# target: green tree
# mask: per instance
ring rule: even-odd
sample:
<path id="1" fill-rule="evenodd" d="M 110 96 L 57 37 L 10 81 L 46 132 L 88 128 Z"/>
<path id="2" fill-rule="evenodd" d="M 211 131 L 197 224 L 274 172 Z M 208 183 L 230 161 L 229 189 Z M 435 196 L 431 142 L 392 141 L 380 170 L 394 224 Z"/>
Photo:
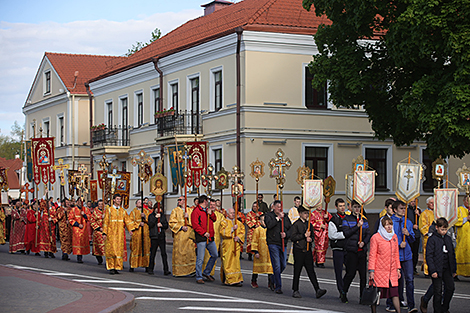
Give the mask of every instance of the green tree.
<path id="1" fill-rule="evenodd" d="M 7 159 L 14 159 L 16 154 L 20 154 L 22 147 L 22 141 L 24 133 L 24 126 L 20 126 L 16 120 L 11 128 L 11 136 L 0 134 L 0 157 Z"/>
<path id="2" fill-rule="evenodd" d="M 309 66 L 314 77 L 313 86 L 319 89 L 328 79 L 330 96 L 335 105 L 350 107 L 360 104 L 364 106 L 377 138 L 383 140 L 390 138 L 398 145 L 408 145 L 417 140 L 425 140 L 431 156 L 449 156 L 462 157 L 470 151 L 470 0 L 398 0 L 303 0 L 303 7 L 308 10 L 315 8 L 316 16 L 326 15 L 332 23 L 319 28 L 314 38 L 320 53 L 314 56 Z"/>
<path id="3" fill-rule="evenodd" d="M 138 51 L 147 46 L 161 37 L 161 32 L 159 28 L 155 28 L 155 29 L 151 34 L 151 38 L 149 42 L 147 43 L 145 43 L 137 41 L 136 43 L 132 45 L 132 48 L 128 49 L 127 54 L 126 52 L 125 56 L 129 56 L 133 54 Z"/>

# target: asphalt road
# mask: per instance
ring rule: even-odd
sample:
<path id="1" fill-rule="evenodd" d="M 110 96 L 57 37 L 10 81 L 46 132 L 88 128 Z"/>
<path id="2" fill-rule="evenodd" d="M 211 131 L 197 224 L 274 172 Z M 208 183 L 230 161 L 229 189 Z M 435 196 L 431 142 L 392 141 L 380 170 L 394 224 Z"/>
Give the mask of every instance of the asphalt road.
<path id="1" fill-rule="evenodd" d="M 98 266 L 94 257 L 90 255 L 84 256 L 84 264 L 76 264 L 76 257 L 72 256 L 72 261 L 64 261 L 60 259 L 60 253 L 56 253 L 56 259 L 49 259 L 32 255 L 9 254 L 7 244 L 0 247 L 0 264 L 24 269 L 124 291 L 134 294 L 136 304 L 131 312 L 137 313 L 160 312 L 183 312 L 187 311 L 200 312 L 370 312 L 369 308 L 358 303 L 359 295 L 358 276 L 355 280 L 348 295 L 349 303 L 345 304 L 340 302 L 334 279 L 332 260 L 327 260 L 325 269 L 315 268 L 321 288 L 328 290 L 327 294 L 322 299 L 316 299 L 314 291 L 304 271 L 302 274 L 300 286 L 301 299 L 292 298 L 291 290 L 293 266 L 288 265 L 282 276 L 284 295 L 275 294 L 267 288 L 267 276 L 260 276 L 258 282 L 260 286 L 257 290 L 250 287 L 252 265 L 250 261 L 242 260 L 241 264 L 245 283 L 242 287 L 232 287 L 221 285 L 218 266 L 216 268 L 215 282 L 197 285 L 194 278 L 175 278 L 171 276 L 164 276 L 159 252 L 157 254 L 155 275 L 151 276 L 145 273 L 143 269 L 138 269 L 133 273 L 128 272 L 128 263 L 125 261 L 125 268 L 120 275 L 109 275 L 104 265 Z M 451 305 L 451 312 L 470 312 L 470 278 L 461 278 L 461 282 L 456 282 L 456 290 Z M 420 298 L 430 284 L 430 280 L 421 276 L 415 278 L 415 301 L 418 306 Z M 381 300 L 381 304 L 378 308 L 378 312 L 385 312 L 385 300 Z M 171 245 L 168 245 L 169 262 L 171 265 Z"/>

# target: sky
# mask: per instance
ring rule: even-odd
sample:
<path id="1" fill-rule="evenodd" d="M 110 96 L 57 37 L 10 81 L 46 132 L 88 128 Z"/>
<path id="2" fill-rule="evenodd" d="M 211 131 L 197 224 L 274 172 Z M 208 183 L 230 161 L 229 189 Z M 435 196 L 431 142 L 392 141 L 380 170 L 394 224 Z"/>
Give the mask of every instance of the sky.
<path id="1" fill-rule="evenodd" d="M 0 134 L 9 136 L 14 120 L 24 125 L 24 117 L 22 110 L 35 76 L 45 52 L 109 55 L 122 56 L 137 41 L 148 42 L 154 29 L 159 28 L 164 35 L 187 21 L 203 15 L 203 9 L 201 5 L 211 2 L 211 0 L 180 0 L 176 1 L 162 0 L 142 0 L 122 1 L 98 0 L 62 1 L 50 0 L 46 1 L 30 0 L 0 0 Z"/>

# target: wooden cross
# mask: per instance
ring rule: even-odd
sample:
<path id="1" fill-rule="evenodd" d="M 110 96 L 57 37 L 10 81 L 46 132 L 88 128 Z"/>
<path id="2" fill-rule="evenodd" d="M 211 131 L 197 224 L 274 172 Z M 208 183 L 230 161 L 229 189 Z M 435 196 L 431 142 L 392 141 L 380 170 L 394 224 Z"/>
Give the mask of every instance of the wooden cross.
<path id="1" fill-rule="evenodd" d="M 31 189 L 29 189 L 29 183 L 24 184 L 23 186 L 20 190 L 21 193 L 25 192 L 25 200 L 28 201 L 29 197 L 29 192 L 34 193 L 34 190 L 31 186 Z"/>
<path id="2" fill-rule="evenodd" d="M 218 179 L 218 176 L 212 174 L 214 169 L 211 163 L 209 165 L 206 170 L 206 172 L 207 174 L 202 175 L 201 178 L 205 181 L 207 182 L 206 191 L 206 192 L 209 197 L 212 195 L 212 181 Z"/>
<path id="3" fill-rule="evenodd" d="M 53 168 L 54 171 L 59 170 L 60 172 L 59 176 L 60 178 L 60 184 L 63 186 L 65 186 L 65 176 L 64 169 L 69 169 L 69 164 L 63 164 L 63 159 L 59 158 L 61 159 L 58 159 L 58 165 L 54 165 Z"/>
<path id="4" fill-rule="evenodd" d="M 135 156 L 132 160 L 132 165 L 134 166 L 138 165 L 139 167 L 139 173 L 138 175 L 142 182 L 146 181 L 147 183 L 150 178 L 145 172 L 145 166 L 153 164 L 153 159 L 148 156 L 144 150 L 139 151 L 139 157 Z"/>
<path id="5" fill-rule="evenodd" d="M 79 173 L 74 175 L 75 180 L 77 177 L 79 180 L 78 185 L 77 183 L 79 190 L 80 188 L 80 193 L 83 201 L 83 196 L 84 192 L 86 195 L 88 192 L 88 190 L 86 184 L 86 179 L 87 175 L 89 177 L 92 175 L 89 173 L 87 173 L 87 169 L 85 165 L 84 164 L 80 164 L 78 171 Z"/>
<path id="6" fill-rule="evenodd" d="M 121 176 L 120 174 L 117 174 L 117 169 L 114 168 L 112 172 L 112 174 L 108 174 L 107 177 L 110 178 L 111 178 L 111 193 L 113 196 L 115 191 L 116 185 L 116 180 L 122 177 Z"/>
<path id="7" fill-rule="evenodd" d="M 410 179 L 414 177 L 415 176 L 410 175 L 413 173 L 408 167 L 408 170 L 404 173 L 408 174 L 403 177 L 407 178 L 407 186 L 406 190 L 409 190 L 409 183 Z"/>

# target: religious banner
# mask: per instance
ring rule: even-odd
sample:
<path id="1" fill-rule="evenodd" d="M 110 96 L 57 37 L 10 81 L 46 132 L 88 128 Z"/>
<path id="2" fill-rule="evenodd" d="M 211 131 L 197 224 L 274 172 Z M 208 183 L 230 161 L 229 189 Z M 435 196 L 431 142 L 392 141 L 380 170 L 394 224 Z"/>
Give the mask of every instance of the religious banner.
<path id="1" fill-rule="evenodd" d="M 354 173 L 353 199 L 357 201 L 360 205 L 366 205 L 370 203 L 374 200 L 375 194 L 375 171 L 361 171 L 355 170 Z"/>
<path id="2" fill-rule="evenodd" d="M 160 173 L 157 173 L 151 178 L 150 183 L 150 192 L 156 196 L 162 196 L 168 191 L 167 184 L 167 178 Z"/>
<path id="3" fill-rule="evenodd" d="M 449 224 L 449 227 L 453 226 L 457 221 L 458 217 L 457 215 L 458 209 L 458 189 L 451 188 L 453 189 L 434 189 L 434 215 L 435 219 L 442 217 L 446 218 Z"/>
<path id="4" fill-rule="evenodd" d="M 190 174 L 187 185 L 188 187 L 195 186 L 197 189 L 201 184 L 206 187 L 207 182 L 201 180 L 202 173 L 206 169 L 207 165 L 207 142 L 203 141 L 198 142 L 187 142 L 186 144 L 188 147 L 188 154 L 190 158 L 188 166 Z"/>
<path id="5" fill-rule="evenodd" d="M 54 185 L 55 181 L 55 170 L 53 169 L 54 163 L 54 137 L 47 137 L 43 138 L 32 138 L 33 164 L 33 178 L 36 185 L 39 185 L 41 181 L 45 184 L 49 182 Z"/>
<path id="6" fill-rule="evenodd" d="M 223 189 L 227 189 L 229 186 L 229 172 L 227 172 L 222 166 L 221 170 L 218 171 L 216 175 L 218 178 L 215 182 L 215 188 L 219 190 Z"/>
<path id="7" fill-rule="evenodd" d="M 346 197 L 348 202 L 351 202 L 353 200 L 354 188 L 354 175 L 352 174 L 347 174 L 345 178 L 345 191 Z"/>
<path id="8" fill-rule="evenodd" d="M 332 176 L 330 175 L 324 180 L 323 189 L 323 194 L 326 200 L 329 202 L 329 200 L 335 193 L 336 186 L 336 182 Z"/>
<path id="9" fill-rule="evenodd" d="M 91 201 L 94 202 L 98 200 L 98 184 L 97 180 L 90 180 L 90 193 Z"/>
<path id="10" fill-rule="evenodd" d="M 30 182 L 34 181 L 33 180 L 33 169 L 32 150 L 32 144 L 31 140 L 27 140 L 29 141 L 25 141 L 26 149 L 26 153 L 25 157 L 27 170 L 27 180 Z"/>
<path id="11" fill-rule="evenodd" d="M 470 169 L 466 167 L 465 163 L 462 167 L 457 170 L 456 174 L 458 177 L 458 187 L 467 194 L 467 197 L 470 193 Z"/>
<path id="12" fill-rule="evenodd" d="M 397 177 L 396 194 L 399 199 L 404 202 L 408 203 L 420 195 L 420 185 L 422 174 L 422 168 L 420 164 L 407 163 L 403 162 L 397 164 Z"/>
<path id="13" fill-rule="evenodd" d="M 303 197 L 303 205 L 309 208 L 314 208 L 320 206 L 322 206 L 323 200 L 323 181 L 321 180 L 304 180 Z"/>
<path id="14" fill-rule="evenodd" d="M 440 182 L 439 183 L 443 180 L 444 180 L 447 175 L 447 165 L 444 159 L 443 160 L 441 156 L 439 158 L 435 160 L 432 164 L 432 178 L 437 180 Z"/>
<path id="15" fill-rule="evenodd" d="M 4 191 L 8 191 L 9 187 L 8 182 L 7 170 L 9 169 L 4 168 L 0 168 L 0 190 Z"/>
<path id="16" fill-rule="evenodd" d="M 172 183 L 175 188 L 178 184 L 182 189 L 184 186 L 184 162 L 183 158 L 184 150 L 184 145 L 180 145 L 176 146 L 167 146 L 171 173 Z"/>
<path id="17" fill-rule="evenodd" d="M 130 187 L 131 172 L 117 171 L 117 175 L 116 184 L 115 190 L 114 194 L 119 194 L 122 199 L 122 207 L 126 209 L 130 208 L 129 207 Z M 112 198 L 111 189 L 112 178 L 106 176 L 104 194 L 104 199 L 109 200 L 108 204 L 111 203 Z"/>
<path id="18" fill-rule="evenodd" d="M 77 197 L 79 194 L 77 189 L 78 183 L 77 178 L 78 180 L 77 175 L 79 172 L 76 170 L 68 170 L 68 177 L 69 193 L 69 197 L 74 197 L 76 193 Z"/>

